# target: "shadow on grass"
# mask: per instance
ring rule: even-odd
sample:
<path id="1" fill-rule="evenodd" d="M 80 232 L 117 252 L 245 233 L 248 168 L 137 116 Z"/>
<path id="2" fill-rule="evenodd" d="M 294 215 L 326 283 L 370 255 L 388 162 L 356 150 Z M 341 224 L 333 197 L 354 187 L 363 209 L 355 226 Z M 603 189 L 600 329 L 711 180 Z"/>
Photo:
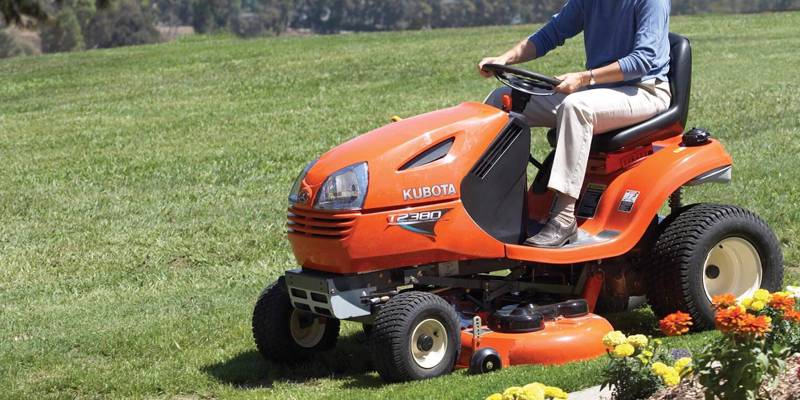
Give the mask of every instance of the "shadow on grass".
<path id="1" fill-rule="evenodd" d="M 344 381 L 343 386 L 349 388 L 373 388 L 386 384 L 372 372 L 370 357 L 364 336 L 360 334 L 340 338 L 335 349 L 330 351 L 321 353 L 312 360 L 295 365 L 287 366 L 265 361 L 255 349 L 241 353 L 223 362 L 204 366 L 201 370 L 219 381 L 244 390 L 272 387 L 275 382 L 289 382 L 300 383 L 321 378 L 336 378 Z"/>
<path id="2" fill-rule="evenodd" d="M 377 375 L 371 365 L 369 352 L 364 335 L 359 333 L 340 338 L 335 349 L 330 351 L 321 353 L 313 360 L 299 364 L 288 366 L 265 361 L 255 349 L 243 352 L 223 362 L 204 366 L 202 371 L 223 383 L 244 390 L 264 388 L 271 388 L 275 382 L 300 383 L 322 378 L 332 378 L 340 380 L 342 388 L 375 388 L 387 385 Z M 656 318 L 649 307 L 642 307 L 628 312 L 605 315 L 615 328 L 629 334 L 639 333 L 658 336 Z"/>

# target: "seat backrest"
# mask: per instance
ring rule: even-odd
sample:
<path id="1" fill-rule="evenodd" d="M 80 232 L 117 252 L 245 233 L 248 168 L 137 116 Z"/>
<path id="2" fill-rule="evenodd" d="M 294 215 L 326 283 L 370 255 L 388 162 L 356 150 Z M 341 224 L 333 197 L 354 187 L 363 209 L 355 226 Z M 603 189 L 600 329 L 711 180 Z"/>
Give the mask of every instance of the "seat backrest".
<path id="1" fill-rule="evenodd" d="M 692 53 L 690 43 L 688 39 L 680 35 L 674 33 L 670 33 L 669 38 L 671 50 L 670 71 L 668 75 L 672 93 L 672 103 L 670 108 L 676 107 L 680 120 L 681 124 L 685 129 L 688 117 L 691 87 L 692 69 Z"/>
<path id="2" fill-rule="evenodd" d="M 692 63 L 691 45 L 688 39 L 679 35 L 670 33 L 669 38 L 671 50 L 670 70 L 668 74 L 672 95 L 671 105 L 666 111 L 648 120 L 633 126 L 594 136 L 592 143 L 592 152 L 606 153 L 613 152 L 626 148 L 639 146 L 666 139 L 682 133 L 686 126 L 688 118 L 691 87 Z"/>

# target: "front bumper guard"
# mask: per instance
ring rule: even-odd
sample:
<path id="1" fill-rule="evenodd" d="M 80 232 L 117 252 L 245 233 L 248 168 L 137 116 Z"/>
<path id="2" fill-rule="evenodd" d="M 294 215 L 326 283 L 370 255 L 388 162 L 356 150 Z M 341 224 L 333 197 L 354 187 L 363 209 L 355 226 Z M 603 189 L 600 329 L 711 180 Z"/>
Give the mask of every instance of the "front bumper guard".
<path id="1" fill-rule="evenodd" d="M 372 310 L 369 298 L 377 289 L 361 279 L 298 269 L 286 271 L 285 278 L 292 305 L 297 309 L 328 317 L 339 319 L 354 319 L 371 316 Z"/>

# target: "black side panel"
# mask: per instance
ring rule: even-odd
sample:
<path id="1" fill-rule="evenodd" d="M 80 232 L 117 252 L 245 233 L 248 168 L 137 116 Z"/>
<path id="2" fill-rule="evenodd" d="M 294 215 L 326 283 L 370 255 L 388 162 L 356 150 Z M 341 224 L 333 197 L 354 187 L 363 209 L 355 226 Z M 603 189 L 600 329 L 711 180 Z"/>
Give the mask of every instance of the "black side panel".
<path id="1" fill-rule="evenodd" d="M 523 240 L 525 215 L 525 195 L 527 188 L 527 179 L 526 172 L 531 143 L 530 130 L 527 124 L 512 115 L 510 122 L 499 134 L 461 183 L 462 201 L 466 210 L 472 218 L 482 229 L 495 238 L 503 242 L 517 244 Z"/>

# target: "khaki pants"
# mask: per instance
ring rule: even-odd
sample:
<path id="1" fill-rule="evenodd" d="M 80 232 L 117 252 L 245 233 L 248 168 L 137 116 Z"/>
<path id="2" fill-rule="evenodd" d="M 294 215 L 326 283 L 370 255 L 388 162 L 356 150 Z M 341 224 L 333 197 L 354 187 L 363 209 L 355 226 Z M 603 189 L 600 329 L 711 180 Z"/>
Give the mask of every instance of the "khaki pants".
<path id="1" fill-rule="evenodd" d="M 635 85 L 612 88 L 601 88 L 584 90 L 568 95 L 558 93 L 550 95 L 532 96 L 524 112 L 531 127 L 542 127 L 557 128 L 558 136 L 555 158 L 548 187 L 576 199 L 580 196 L 590 151 L 593 134 L 601 134 L 642 122 L 664 111 L 669 107 L 671 99 L 669 83 L 652 80 Z"/>

